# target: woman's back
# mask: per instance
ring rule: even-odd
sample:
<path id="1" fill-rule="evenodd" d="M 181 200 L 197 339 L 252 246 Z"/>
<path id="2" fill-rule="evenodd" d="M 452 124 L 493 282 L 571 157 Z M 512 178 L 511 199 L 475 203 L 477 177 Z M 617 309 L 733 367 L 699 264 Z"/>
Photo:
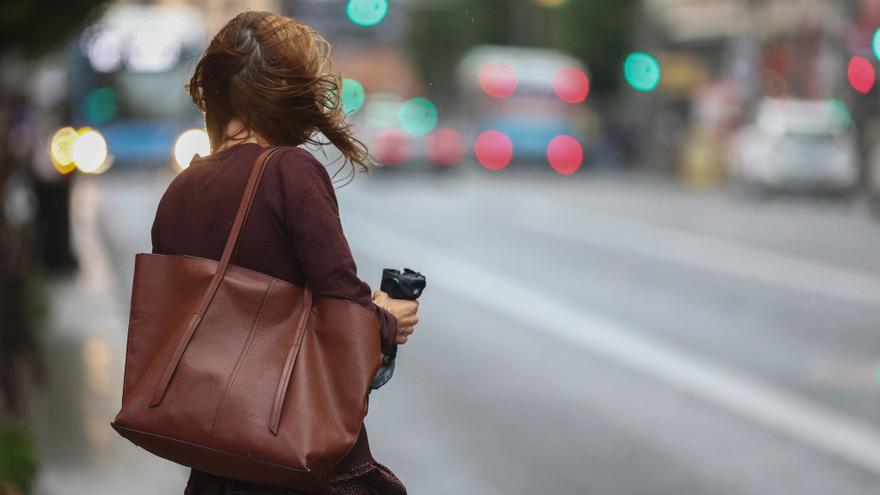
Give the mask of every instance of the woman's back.
<path id="1" fill-rule="evenodd" d="M 308 284 L 317 295 L 347 299 L 374 310 L 380 325 L 383 352 L 389 352 L 394 345 L 397 323 L 393 315 L 372 303 L 370 287 L 357 276 L 355 263 L 342 230 L 335 194 L 327 170 L 311 154 L 300 148 L 286 147 L 268 163 L 240 236 L 235 256 L 231 263 L 264 273 L 300 286 Z M 219 260 L 228 236 L 250 172 L 257 157 L 265 148 L 253 143 L 242 143 L 225 149 L 205 158 L 197 158 L 170 183 L 160 202 L 152 228 L 153 253 L 159 254 L 195 256 Z M 381 469 L 371 455 L 365 431 L 363 428 L 355 445 L 334 471 L 337 478 L 361 466 L 360 470 L 372 477 L 394 477 Z M 207 486 L 234 482 L 194 471 L 191 480 L 191 486 Z M 374 469 L 363 468 L 370 463 Z"/>
<path id="2" fill-rule="evenodd" d="M 180 173 L 170 184 L 160 202 L 152 229 L 153 251 L 158 254 L 189 255 L 219 260 L 241 199 L 250 170 L 260 152 L 266 148 L 253 143 L 245 143 L 225 149 L 205 158 L 194 157 L 189 168 Z M 256 193 L 247 221 L 243 226 L 235 257 L 231 263 L 255 270 L 302 286 L 305 277 L 288 234 L 284 208 L 287 197 L 312 188 L 323 188 L 310 157 L 306 151 L 290 147 L 269 163 Z M 291 182 L 292 190 L 284 191 L 283 186 L 285 179 Z"/>

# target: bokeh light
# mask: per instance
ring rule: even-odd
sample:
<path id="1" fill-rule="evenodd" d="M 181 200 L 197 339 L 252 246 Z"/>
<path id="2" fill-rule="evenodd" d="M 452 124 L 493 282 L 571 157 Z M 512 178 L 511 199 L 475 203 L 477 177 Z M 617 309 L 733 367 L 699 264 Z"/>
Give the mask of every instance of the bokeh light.
<path id="1" fill-rule="evenodd" d="M 659 63 L 650 55 L 643 53 L 632 53 L 627 58 L 624 64 L 624 73 L 626 81 L 634 88 L 639 91 L 648 92 L 654 90 L 659 84 L 661 77 L 661 71 Z"/>
<path id="2" fill-rule="evenodd" d="M 552 139 L 547 148 L 547 159 L 553 169 L 557 172 L 564 175 L 569 175 L 574 173 L 580 168 L 583 158 L 583 150 L 581 145 L 575 138 L 565 135 L 559 135 Z"/>
<path id="3" fill-rule="evenodd" d="M 464 144 L 463 139 L 460 133 L 452 129 L 442 128 L 435 131 L 429 135 L 428 142 L 428 154 L 430 159 L 437 164 L 446 165 L 457 163 L 462 159 L 464 152 Z"/>
<path id="4" fill-rule="evenodd" d="M 513 154 L 513 146 L 509 137 L 500 131 L 490 130 L 479 135 L 475 141 L 474 150 L 477 160 L 485 167 L 492 170 L 497 170 L 506 167 L 511 161 Z"/>
<path id="5" fill-rule="evenodd" d="M 99 72 L 111 72 L 116 70 L 122 65 L 124 47 L 125 43 L 122 37 L 113 31 L 105 30 L 97 30 L 92 33 L 87 43 L 87 48 L 88 58 L 93 69 Z"/>
<path id="6" fill-rule="evenodd" d="M 387 0 L 349 0 L 346 10 L 348 18 L 354 23 L 361 26 L 372 26 L 381 22 L 387 13 L 388 9 L 388 5 Z"/>
<path id="7" fill-rule="evenodd" d="M 849 127 L 851 123 L 851 114 L 846 104 L 842 101 L 838 99 L 833 99 L 828 101 L 829 109 L 833 122 L 841 129 L 845 129 Z"/>
<path id="8" fill-rule="evenodd" d="M 191 129 L 182 133 L 175 142 L 174 149 L 174 157 L 179 169 L 182 170 L 188 168 L 194 155 L 207 156 L 210 152 L 210 142 L 207 133 L 202 129 Z"/>
<path id="9" fill-rule="evenodd" d="M 859 56 L 855 56 L 849 62 L 847 70 L 847 77 L 849 82 L 853 89 L 860 93 L 866 94 L 873 88 L 876 78 L 876 73 L 870 61 L 863 57 Z"/>
<path id="10" fill-rule="evenodd" d="M 399 129 L 393 128 L 389 128 L 382 131 L 376 143 L 375 149 L 376 155 L 380 162 L 391 165 L 399 164 L 407 160 L 409 156 L 409 140 L 407 134 Z"/>
<path id="11" fill-rule="evenodd" d="M 183 49 L 181 41 L 177 35 L 159 29 L 152 29 L 131 32 L 126 47 L 126 64 L 129 70 L 136 72 L 164 72 L 169 70 L 178 62 Z"/>
<path id="12" fill-rule="evenodd" d="M 115 91 L 109 87 L 101 87 L 91 90 L 86 96 L 84 102 L 86 119 L 93 125 L 99 125 L 111 121 L 116 115 L 118 111 L 118 105 Z"/>
<path id="13" fill-rule="evenodd" d="M 106 159 L 108 154 L 106 141 L 100 133 L 90 128 L 83 128 L 77 131 L 78 136 L 73 144 L 72 153 L 73 160 L 79 170 L 86 173 L 98 173 L 101 169 Z"/>
<path id="14" fill-rule="evenodd" d="M 422 136 L 433 130 L 437 123 L 438 119 L 437 111 L 435 105 L 430 101 L 424 98 L 418 97 L 406 101 L 401 105 L 398 111 L 398 119 L 400 127 L 407 133 L 414 136 Z"/>
<path id="15" fill-rule="evenodd" d="M 503 63 L 497 62 L 486 63 L 480 70 L 478 77 L 480 88 L 487 94 L 495 98 L 505 98 L 511 95 L 515 92 L 517 85 L 517 78 L 515 73 L 512 68 Z"/>
<path id="16" fill-rule="evenodd" d="M 553 83 L 553 87 L 556 94 L 559 98 L 568 103 L 578 103 L 582 102 L 587 98 L 590 87 L 588 78 L 584 72 L 574 67 L 565 67 L 558 70 L 554 76 Z"/>
<path id="17" fill-rule="evenodd" d="M 365 101 L 365 93 L 363 85 L 355 79 L 345 78 L 342 82 L 341 97 L 342 101 L 343 111 L 346 115 L 353 114 L 362 107 Z"/>
<path id="18" fill-rule="evenodd" d="M 566 4 L 569 0 L 532 0 L 533 3 L 541 7 L 548 8 L 556 8 Z"/>
<path id="19" fill-rule="evenodd" d="M 76 130 L 71 127 L 64 127 L 55 132 L 50 141 L 50 154 L 51 160 L 55 168 L 64 175 L 76 169 L 73 156 L 73 148 L 78 136 Z"/>

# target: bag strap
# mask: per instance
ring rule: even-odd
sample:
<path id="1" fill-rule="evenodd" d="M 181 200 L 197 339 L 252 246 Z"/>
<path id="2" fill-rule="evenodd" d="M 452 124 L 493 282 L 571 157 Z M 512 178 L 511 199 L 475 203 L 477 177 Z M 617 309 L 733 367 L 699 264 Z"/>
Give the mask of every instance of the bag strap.
<path id="1" fill-rule="evenodd" d="M 200 323 L 224 276 L 237 247 L 239 235 L 247 217 L 258 186 L 269 160 L 279 151 L 281 147 L 274 147 L 262 152 L 256 160 L 251 170 L 235 219 L 228 237 L 217 269 L 207 289 L 202 298 L 197 310 L 192 316 L 185 330 L 178 341 L 170 358 L 164 369 L 150 402 L 151 407 L 158 406 L 162 401 L 172 377 L 196 329 Z"/>

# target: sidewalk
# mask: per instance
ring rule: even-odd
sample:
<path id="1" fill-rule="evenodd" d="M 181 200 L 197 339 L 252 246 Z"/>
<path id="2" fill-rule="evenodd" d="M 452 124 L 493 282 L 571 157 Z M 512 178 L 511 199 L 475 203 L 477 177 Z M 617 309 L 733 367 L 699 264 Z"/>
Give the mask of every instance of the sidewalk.
<path id="1" fill-rule="evenodd" d="M 42 468 L 34 491 L 35 495 L 174 494 L 183 492 L 188 471 L 184 468 L 146 453 L 116 434 L 109 425 L 120 405 L 126 337 L 128 287 L 120 287 L 117 271 L 98 227 L 102 200 L 97 177 L 83 177 L 75 183 L 72 198 L 72 225 L 75 247 L 81 267 L 77 274 L 51 280 L 47 291 L 51 300 L 49 318 L 41 336 L 47 367 L 48 383 L 35 393 L 32 410 L 34 431 L 40 449 Z"/>

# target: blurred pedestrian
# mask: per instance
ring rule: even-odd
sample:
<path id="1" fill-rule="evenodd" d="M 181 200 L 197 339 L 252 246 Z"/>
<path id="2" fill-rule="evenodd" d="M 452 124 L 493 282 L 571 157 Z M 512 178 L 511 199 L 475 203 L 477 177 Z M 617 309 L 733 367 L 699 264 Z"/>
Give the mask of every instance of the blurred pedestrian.
<path id="1" fill-rule="evenodd" d="M 368 285 L 358 277 L 354 260 L 342 229 L 335 192 L 325 166 L 299 145 L 318 144 L 319 135 L 334 145 L 350 163 L 366 170 L 369 159 L 367 148 L 352 135 L 339 106 L 340 78 L 328 73 L 330 46 L 320 34 L 296 20 L 265 12 L 246 12 L 235 17 L 215 36 L 196 68 L 188 89 L 194 101 L 204 113 L 213 153 L 197 158 L 173 180 L 160 201 L 152 229 L 153 253 L 196 256 L 219 260 L 253 163 L 267 147 L 282 146 L 267 166 L 241 235 L 234 263 L 301 286 L 309 285 L 316 295 L 348 299 L 373 311 L 380 324 L 382 354 L 389 355 L 412 334 L 416 322 L 418 302 L 391 299 L 379 289 L 372 296 Z M 372 457 L 363 425 L 355 445 L 326 478 L 333 495 L 406 494 L 404 484 L 387 468 Z M 190 495 L 225 494 L 290 494 L 295 492 L 231 479 L 193 469 L 185 493 Z"/>

